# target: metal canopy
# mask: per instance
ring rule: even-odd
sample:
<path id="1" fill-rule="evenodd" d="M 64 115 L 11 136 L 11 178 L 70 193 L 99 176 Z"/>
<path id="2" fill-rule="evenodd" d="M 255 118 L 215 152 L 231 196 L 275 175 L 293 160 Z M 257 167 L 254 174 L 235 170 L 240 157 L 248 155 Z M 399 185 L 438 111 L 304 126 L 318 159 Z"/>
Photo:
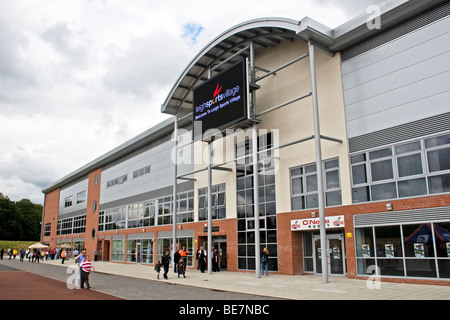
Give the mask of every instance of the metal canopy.
<path id="1" fill-rule="evenodd" d="M 252 20 L 238 25 L 219 36 L 208 45 L 197 55 L 183 72 L 169 94 L 161 108 L 161 112 L 182 117 L 192 112 L 193 102 L 193 89 L 204 81 L 208 79 L 208 70 L 209 70 L 220 64 L 214 71 L 219 72 L 225 69 L 241 59 L 249 56 L 249 43 L 252 42 L 256 50 L 263 48 L 274 47 L 280 44 L 282 40 L 292 41 L 296 38 L 303 38 L 298 34 L 300 22 L 294 20 L 277 18 Z"/>

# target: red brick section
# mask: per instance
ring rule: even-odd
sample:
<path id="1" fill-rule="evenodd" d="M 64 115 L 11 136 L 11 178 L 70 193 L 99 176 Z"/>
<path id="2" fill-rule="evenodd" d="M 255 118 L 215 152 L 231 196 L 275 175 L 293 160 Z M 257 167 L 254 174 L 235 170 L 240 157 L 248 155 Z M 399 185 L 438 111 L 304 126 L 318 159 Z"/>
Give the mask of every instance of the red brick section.
<path id="1" fill-rule="evenodd" d="M 1 287 L 0 294 L 0 300 L 125 300 L 120 298 L 92 290 L 82 289 L 68 289 L 66 283 L 64 282 L 48 278 L 31 273 L 22 271 L 0 271 L 0 278 Z"/>
<path id="2" fill-rule="evenodd" d="M 386 212 L 386 204 L 391 203 L 393 207 L 392 215 L 397 211 L 448 206 L 450 206 L 450 194 L 445 195 L 422 197 L 409 199 L 393 200 L 355 205 L 351 205 L 329 208 L 325 208 L 325 216 L 329 216 L 344 215 L 345 227 L 344 231 L 347 262 L 347 278 L 360 278 L 364 279 L 368 277 L 357 276 L 354 238 L 353 215 L 381 212 Z M 290 222 L 295 219 L 303 219 L 310 218 L 313 211 L 317 212 L 317 209 L 294 212 L 280 213 L 277 217 L 278 239 L 278 250 L 279 270 L 280 274 L 294 275 L 303 273 L 303 267 L 302 232 L 296 231 L 291 231 Z M 415 279 L 406 279 L 394 278 L 396 279 L 383 278 L 382 281 L 390 281 L 406 283 L 427 284 L 433 284 L 450 286 L 450 282 L 446 281 Z"/>
<path id="3" fill-rule="evenodd" d="M 86 217 L 85 240 L 85 246 L 87 250 L 87 254 L 94 260 L 94 250 L 97 246 L 98 236 L 98 226 L 99 210 L 100 196 L 101 174 L 101 170 L 100 168 L 89 173 L 88 178 L 87 206 L 86 211 Z M 98 176 L 98 182 L 99 183 L 95 184 L 95 177 Z M 94 212 L 94 202 L 96 203 L 96 207 Z M 94 234 L 94 237 L 91 236 Z"/>
<path id="4" fill-rule="evenodd" d="M 56 236 L 58 216 L 59 204 L 60 192 L 59 188 L 52 191 L 45 195 L 44 214 L 44 218 L 43 223 L 41 227 L 44 228 L 45 224 L 51 223 L 51 229 L 50 236 L 44 237 L 41 241 L 49 244 L 51 248 L 54 248 L 56 244 Z M 42 234 L 43 236 L 43 231 Z"/>

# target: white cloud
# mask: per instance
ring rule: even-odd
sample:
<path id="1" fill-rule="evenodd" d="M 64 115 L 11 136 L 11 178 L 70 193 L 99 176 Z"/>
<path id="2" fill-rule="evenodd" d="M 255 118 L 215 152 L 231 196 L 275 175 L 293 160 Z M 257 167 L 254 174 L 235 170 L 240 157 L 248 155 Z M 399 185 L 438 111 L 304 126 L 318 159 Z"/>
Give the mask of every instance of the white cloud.
<path id="1" fill-rule="evenodd" d="M 160 108 L 173 84 L 189 62 L 207 43 L 232 26 L 254 18 L 277 16 L 300 20 L 307 15 L 332 28 L 349 19 L 340 7 L 350 11 L 358 2 L 336 1 L 288 0 L 275 2 L 271 0 L 218 2 L 202 0 L 185 1 L 111 0 L 83 0 L 65 1 L 43 0 L 0 1 L 0 144 L 2 148 L 0 155 L 0 191 L 16 201 L 26 197 L 37 203 L 43 203 L 41 189 L 168 117 L 160 113 Z M 364 8 L 361 1 L 358 7 L 362 12 Z"/>

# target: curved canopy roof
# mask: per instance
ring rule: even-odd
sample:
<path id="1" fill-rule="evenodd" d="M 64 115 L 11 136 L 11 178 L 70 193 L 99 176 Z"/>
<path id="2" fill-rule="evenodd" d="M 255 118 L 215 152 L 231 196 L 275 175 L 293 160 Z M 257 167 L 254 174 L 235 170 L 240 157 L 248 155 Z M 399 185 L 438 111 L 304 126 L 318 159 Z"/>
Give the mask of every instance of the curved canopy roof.
<path id="1" fill-rule="evenodd" d="M 299 38 L 306 39 L 313 38 L 319 42 L 326 43 L 331 41 L 331 29 L 319 24 L 311 19 L 306 18 L 301 21 L 283 18 L 265 18 L 261 19 L 251 20 L 238 25 L 224 32 L 202 49 L 186 68 L 181 75 L 173 87 L 161 108 L 162 113 L 172 114 L 185 115 L 192 111 L 193 96 L 193 89 L 204 81 L 208 79 L 208 70 L 220 63 L 224 63 L 215 71 L 223 70 L 237 61 L 248 56 L 248 43 L 253 42 L 256 51 L 260 48 L 275 47 L 283 40 L 293 41 L 294 38 Z M 314 32 L 310 31 L 314 28 Z"/>

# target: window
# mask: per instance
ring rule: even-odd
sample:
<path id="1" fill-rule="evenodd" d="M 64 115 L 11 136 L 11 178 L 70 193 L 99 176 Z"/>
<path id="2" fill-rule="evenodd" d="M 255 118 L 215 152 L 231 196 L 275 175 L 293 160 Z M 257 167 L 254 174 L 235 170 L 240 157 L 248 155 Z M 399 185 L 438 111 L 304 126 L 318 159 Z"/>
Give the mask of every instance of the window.
<path id="1" fill-rule="evenodd" d="M 147 166 L 138 170 L 134 171 L 133 172 L 133 178 L 136 178 L 142 176 L 151 172 L 151 166 L 149 166 L 151 165 Z"/>
<path id="2" fill-rule="evenodd" d="M 128 262 L 134 262 L 150 264 L 154 262 L 153 259 L 153 239 L 141 239 L 137 240 L 133 239 L 131 240 L 127 240 L 127 251 L 126 258 Z"/>
<path id="3" fill-rule="evenodd" d="M 298 210 L 314 208 L 318 207 L 317 171 L 315 163 L 293 168 L 290 169 L 291 181 L 291 204 L 292 210 Z M 324 171 L 324 176 L 325 202 L 326 206 L 332 206 L 341 205 L 342 202 L 341 197 L 339 170 L 339 163 L 338 159 L 323 161 Z"/>
<path id="4" fill-rule="evenodd" d="M 78 233 L 83 233 L 85 232 L 86 220 L 86 214 L 78 216 L 58 220 L 57 225 L 57 235 L 64 235 Z"/>
<path id="5" fill-rule="evenodd" d="M 212 219 L 226 219 L 226 211 L 225 188 L 225 184 L 218 185 L 212 186 L 212 192 L 211 196 L 212 200 Z M 199 221 L 203 221 L 207 220 L 208 216 L 208 199 L 207 188 L 203 188 L 198 190 L 199 196 L 199 210 L 198 208 L 199 216 Z"/>
<path id="6" fill-rule="evenodd" d="M 189 191 L 187 192 L 183 192 L 178 194 L 177 199 L 177 206 L 178 204 L 177 213 L 177 223 L 181 223 L 192 222 L 194 221 L 194 193 L 193 191 Z"/>
<path id="7" fill-rule="evenodd" d="M 69 196 L 65 198 L 65 202 L 64 207 L 66 208 L 72 206 L 72 196 Z"/>
<path id="8" fill-rule="evenodd" d="M 450 192 L 450 133 L 439 136 L 401 143 L 375 150 L 356 154 L 350 156 L 351 165 L 353 203 L 409 197 L 446 192 Z"/>
<path id="9" fill-rule="evenodd" d="M 377 266 L 381 272 L 381 276 L 393 276 L 450 279 L 450 222 L 435 222 L 413 223 L 399 225 L 362 227 L 355 229 L 355 237 L 357 261 L 357 272 L 362 275 L 371 273 L 371 266 Z"/>
<path id="10" fill-rule="evenodd" d="M 51 223 L 46 223 L 44 227 L 44 237 L 50 236 L 51 232 Z"/>
<path id="11" fill-rule="evenodd" d="M 172 210 L 173 204 L 173 196 L 168 197 L 159 198 L 158 201 L 158 225 L 163 225 L 172 224 L 173 222 L 173 208 Z"/>
<path id="12" fill-rule="evenodd" d="M 251 144 L 251 140 L 247 140 L 236 145 L 237 160 L 236 165 L 237 205 L 238 252 L 238 269 L 254 270 L 256 266 L 255 254 L 256 250 L 255 245 L 255 222 L 254 208 L 253 159 L 250 148 Z M 270 149 L 272 145 L 271 133 L 258 138 L 258 150 L 266 151 L 259 154 L 258 158 L 259 212 L 260 238 L 261 250 L 266 246 L 270 252 L 269 261 L 269 269 L 274 271 L 278 270 L 276 203 L 275 188 L 275 167 L 271 157 L 273 152 Z"/>
<path id="13" fill-rule="evenodd" d="M 124 206 L 113 208 L 99 212 L 99 231 L 115 230 L 120 229 L 124 229 L 126 226 L 126 217 L 127 209 L 126 206 Z"/>
<path id="14" fill-rule="evenodd" d="M 124 240 L 112 240 L 111 245 L 111 261 L 118 261 L 122 262 L 124 261 L 125 251 Z"/>
<path id="15" fill-rule="evenodd" d="M 115 230 L 120 229 L 153 226 L 155 225 L 155 214 L 157 205 L 155 199 L 149 200 L 118 207 L 107 209 L 99 212 L 99 231 Z"/>
<path id="16" fill-rule="evenodd" d="M 189 252 L 187 256 L 187 266 L 191 267 L 194 266 L 195 251 L 194 246 L 194 241 L 193 237 L 177 237 L 177 249 L 182 249 L 180 248 L 185 247 Z M 174 247 L 172 246 L 173 238 L 158 238 L 157 243 L 157 261 L 161 261 L 165 250 L 170 250 Z"/>
<path id="17" fill-rule="evenodd" d="M 78 204 L 82 203 L 86 201 L 86 191 L 82 191 L 82 192 L 77 193 L 77 204 Z"/>

